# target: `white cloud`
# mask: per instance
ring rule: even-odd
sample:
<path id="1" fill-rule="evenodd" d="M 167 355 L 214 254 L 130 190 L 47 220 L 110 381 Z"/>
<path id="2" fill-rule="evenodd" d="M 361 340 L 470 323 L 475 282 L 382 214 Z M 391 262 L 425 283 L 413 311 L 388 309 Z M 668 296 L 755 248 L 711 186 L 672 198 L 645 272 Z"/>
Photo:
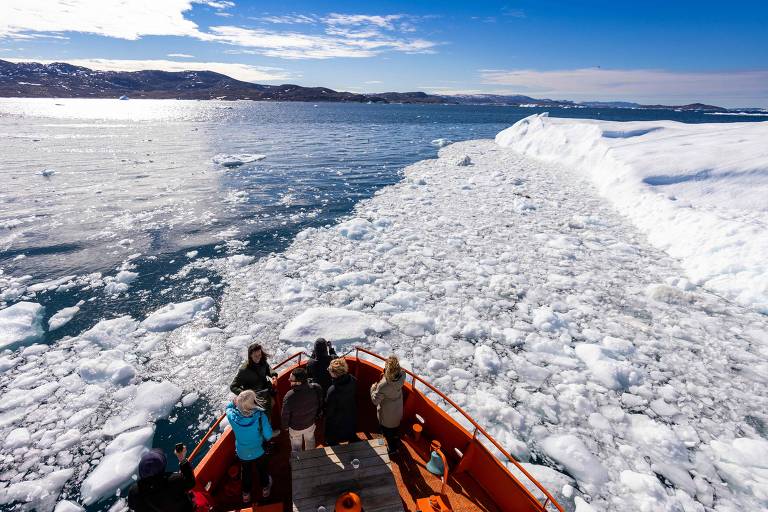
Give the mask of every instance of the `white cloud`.
<path id="1" fill-rule="evenodd" d="M 362 15 L 358 14 L 354 15 L 332 13 L 322 20 L 329 25 L 341 25 L 345 26 L 362 25 L 371 25 L 390 30 L 396 29 L 392 22 L 402 19 L 404 16 L 400 14 L 380 16 L 376 15 Z"/>
<path id="2" fill-rule="evenodd" d="M 189 54 L 179 53 L 171 53 L 167 54 L 167 57 L 176 58 L 194 58 L 194 56 Z"/>
<path id="3" fill-rule="evenodd" d="M 201 36 L 197 25 L 184 17 L 184 13 L 192 8 L 192 0 L 72 0 L 66 1 L 38 0 L 1 0 L 0 5 L 0 37 L 22 37 L 30 33 L 49 32 L 82 32 L 123 39 L 134 40 L 146 35 Z"/>
<path id="4" fill-rule="evenodd" d="M 318 18 L 313 15 L 306 15 L 294 13 L 288 15 L 276 16 L 272 16 L 252 17 L 251 19 L 268 23 L 279 24 L 313 24 L 318 22 Z"/>
<path id="5" fill-rule="evenodd" d="M 382 36 L 378 34 L 370 34 L 366 37 L 337 37 L 332 35 L 291 32 L 281 32 L 259 29 L 250 29 L 233 26 L 210 27 L 211 39 L 221 42 L 252 49 L 241 53 L 256 53 L 268 56 L 290 59 L 324 59 L 336 57 L 350 57 L 357 58 L 374 56 L 386 51 L 398 51 L 408 53 L 433 53 L 436 43 L 420 39 L 400 39 Z"/>
<path id="6" fill-rule="evenodd" d="M 295 23 L 321 23 L 325 28 L 326 33 L 308 33 L 249 28 L 234 26 L 214 26 L 204 30 L 183 16 L 197 3 L 222 10 L 234 6 L 233 2 L 217 0 L 0 0 L 0 38 L 61 37 L 62 32 L 78 32 L 129 40 L 135 40 L 147 35 L 186 36 L 209 42 L 217 42 L 247 48 L 242 52 L 289 59 L 324 59 L 336 57 L 369 57 L 390 51 L 409 53 L 433 53 L 436 43 L 422 39 L 401 36 L 401 32 L 412 32 L 412 27 L 401 14 L 380 16 L 359 14 L 355 15 L 331 14 L 324 18 L 300 15 L 289 15 L 278 20 Z M 229 15 L 218 10 L 215 14 Z"/>
<path id="7" fill-rule="evenodd" d="M 214 71 L 242 81 L 255 82 L 284 81 L 295 77 L 291 72 L 278 68 L 257 66 L 235 63 L 209 62 L 181 62 L 166 60 L 141 60 L 101 59 L 66 59 L 67 63 L 92 69 L 106 71 L 130 71 L 151 70 L 174 71 Z M 31 59 L 9 58 L 4 59 L 13 62 L 25 62 Z M 43 60 L 35 59 L 35 62 L 46 64 L 56 60 Z"/>
<path id="8" fill-rule="evenodd" d="M 686 103 L 695 101 L 719 102 L 725 105 L 740 105 L 762 99 L 762 103 L 768 102 L 768 70 L 708 72 L 691 72 L 644 69 L 628 70 L 594 68 L 546 71 L 528 70 L 480 70 L 483 84 L 508 86 L 510 91 L 539 97 L 543 96 L 581 100 L 624 100 L 651 103 L 657 102 Z"/>

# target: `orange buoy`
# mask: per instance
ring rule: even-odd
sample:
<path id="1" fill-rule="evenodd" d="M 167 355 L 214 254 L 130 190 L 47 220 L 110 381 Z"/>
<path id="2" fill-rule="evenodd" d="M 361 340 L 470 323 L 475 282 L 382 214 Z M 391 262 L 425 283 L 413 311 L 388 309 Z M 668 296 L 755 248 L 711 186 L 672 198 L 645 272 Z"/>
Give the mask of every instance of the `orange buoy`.
<path id="1" fill-rule="evenodd" d="M 355 492 L 344 492 L 337 500 L 335 506 L 335 512 L 362 512 L 362 505 L 360 497 Z"/>

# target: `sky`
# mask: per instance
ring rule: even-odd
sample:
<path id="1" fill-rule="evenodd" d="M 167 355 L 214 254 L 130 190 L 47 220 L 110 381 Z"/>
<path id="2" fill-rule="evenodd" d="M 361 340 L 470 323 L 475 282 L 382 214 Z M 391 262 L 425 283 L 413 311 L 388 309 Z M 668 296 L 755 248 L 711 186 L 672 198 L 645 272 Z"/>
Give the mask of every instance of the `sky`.
<path id="1" fill-rule="evenodd" d="M 678 104 L 701 102 L 730 107 L 768 107 L 768 0 L 723 2 L 678 0 L 612 1 L 568 1 L 528 0 L 512 2 L 470 1 L 386 1 L 146 0 L 0 0 L 0 59 L 15 61 L 62 61 L 97 69 L 215 70 L 241 80 L 269 84 L 291 83 L 357 92 L 420 91 L 441 94 L 523 94 L 539 98 Z"/>

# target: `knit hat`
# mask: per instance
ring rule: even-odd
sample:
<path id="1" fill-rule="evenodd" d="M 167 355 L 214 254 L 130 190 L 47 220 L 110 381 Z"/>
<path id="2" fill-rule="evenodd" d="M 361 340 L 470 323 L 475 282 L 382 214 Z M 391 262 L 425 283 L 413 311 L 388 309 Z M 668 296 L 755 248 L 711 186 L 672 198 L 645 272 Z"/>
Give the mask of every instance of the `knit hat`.
<path id="1" fill-rule="evenodd" d="M 142 455 L 139 465 L 139 478 L 142 479 L 158 475 L 165 472 L 167 460 L 163 450 L 156 448 L 150 450 Z"/>
<path id="2" fill-rule="evenodd" d="M 241 414 L 245 416 L 251 416 L 256 409 L 260 407 L 261 402 L 258 400 L 255 392 L 251 390 L 243 390 L 235 399 L 235 405 Z"/>

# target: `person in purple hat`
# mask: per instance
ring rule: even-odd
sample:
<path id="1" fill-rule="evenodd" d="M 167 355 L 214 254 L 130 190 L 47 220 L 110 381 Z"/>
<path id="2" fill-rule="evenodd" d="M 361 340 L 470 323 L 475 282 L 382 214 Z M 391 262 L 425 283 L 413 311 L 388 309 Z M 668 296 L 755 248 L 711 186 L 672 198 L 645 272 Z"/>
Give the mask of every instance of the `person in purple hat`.
<path id="1" fill-rule="evenodd" d="M 186 447 L 178 444 L 175 453 L 179 462 L 179 472 L 174 473 L 166 472 L 167 459 L 163 450 L 156 448 L 148 451 L 141 458 L 138 469 L 139 480 L 130 489 L 128 495 L 128 505 L 130 510 L 136 512 L 191 512 L 195 509 L 189 493 L 195 486 L 195 477 L 190 463 L 186 458 Z"/>

